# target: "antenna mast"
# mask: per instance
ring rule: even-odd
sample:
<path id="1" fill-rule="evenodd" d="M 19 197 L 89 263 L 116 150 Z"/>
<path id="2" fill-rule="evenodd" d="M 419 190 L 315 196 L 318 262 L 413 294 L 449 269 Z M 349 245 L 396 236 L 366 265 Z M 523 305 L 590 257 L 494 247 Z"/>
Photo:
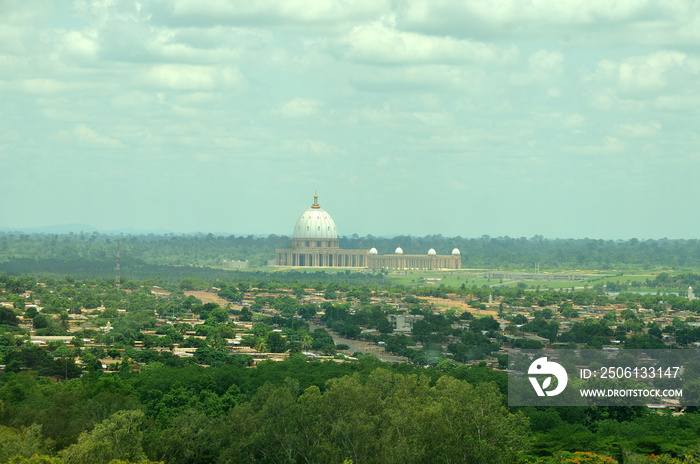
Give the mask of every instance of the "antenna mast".
<path id="1" fill-rule="evenodd" d="M 118 291 L 120 288 L 120 242 L 118 242 L 117 251 L 116 272 L 115 285 L 115 287 Z"/>

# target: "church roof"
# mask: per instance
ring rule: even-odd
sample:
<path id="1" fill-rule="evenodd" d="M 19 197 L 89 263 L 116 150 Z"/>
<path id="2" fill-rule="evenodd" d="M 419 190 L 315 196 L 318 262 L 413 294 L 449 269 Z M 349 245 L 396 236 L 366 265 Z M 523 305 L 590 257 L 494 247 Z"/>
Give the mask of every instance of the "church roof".
<path id="1" fill-rule="evenodd" d="M 309 210 L 303 213 L 296 223 L 293 234 L 293 238 L 298 239 L 338 239 L 337 228 L 332 218 L 327 212 L 320 208 L 318 201 L 318 196 L 314 194 L 314 202 Z"/>

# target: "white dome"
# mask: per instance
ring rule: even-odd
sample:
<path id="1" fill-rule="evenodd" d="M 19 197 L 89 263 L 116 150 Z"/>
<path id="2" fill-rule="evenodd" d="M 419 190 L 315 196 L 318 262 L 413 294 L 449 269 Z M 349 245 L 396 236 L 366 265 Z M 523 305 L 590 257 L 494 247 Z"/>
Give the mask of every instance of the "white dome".
<path id="1" fill-rule="evenodd" d="M 296 223 L 293 234 L 293 239 L 338 239 L 338 235 L 336 226 L 331 216 L 318 205 L 317 196 L 314 196 L 315 201 L 311 208 L 302 214 Z"/>
<path id="2" fill-rule="evenodd" d="M 461 255 L 460 250 L 458 248 L 454 248 L 451 253 L 453 255 Z"/>
<path id="3" fill-rule="evenodd" d="M 403 251 L 401 247 L 397 247 L 395 251 L 395 254 L 403 254 Z"/>
<path id="4" fill-rule="evenodd" d="M 373 247 L 373 248 L 370 249 L 369 252 L 370 255 L 377 255 L 378 253 L 377 249 Z"/>
<path id="5" fill-rule="evenodd" d="M 431 256 L 432 256 L 436 255 L 436 251 L 432 248 L 430 250 L 429 248 L 428 255 Z"/>

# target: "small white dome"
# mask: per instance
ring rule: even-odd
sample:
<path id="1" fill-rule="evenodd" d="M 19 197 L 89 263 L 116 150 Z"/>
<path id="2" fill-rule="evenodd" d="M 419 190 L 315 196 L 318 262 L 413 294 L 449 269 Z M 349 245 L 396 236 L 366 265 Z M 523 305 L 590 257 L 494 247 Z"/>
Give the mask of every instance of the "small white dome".
<path id="1" fill-rule="evenodd" d="M 432 248 L 430 250 L 429 248 L 428 255 L 431 256 L 432 256 L 436 255 L 436 251 Z"/>
<path id="2" fill-rule="evenodd" d="M 453 255 L 461 255 L 460 250 L 458 248 L 454 248 L 451 253 Z"/>
<path id="3" fill-rule="evenodd" d="M 370 249 L 369 252 L 370 255 L 377 255 L 378 253 L 377 249 L 373 247 L 373 248 Z"/>
<path id="4" fill-rule="evenodd" d="M 395 251 L 395 254 L 403 254 L 403 251 L 401 247 L 397 247 Z"/>

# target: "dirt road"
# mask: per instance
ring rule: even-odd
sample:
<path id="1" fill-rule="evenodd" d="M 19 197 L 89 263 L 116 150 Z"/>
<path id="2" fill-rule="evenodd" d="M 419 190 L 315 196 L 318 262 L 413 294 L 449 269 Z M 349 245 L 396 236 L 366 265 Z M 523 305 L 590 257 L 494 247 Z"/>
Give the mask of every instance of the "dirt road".
<path id="1" fill-rule="evenodd" d="M 183 293 L 187 296 L 193 296 L 198 299 L 202 301 L 203 304 L 210 303 L 215 303 L 222 307 L 226 307 L 230 302 L 220 297 L 216 294 L 211 292 L 205 291 L 186 291 Z M 232 303 L 231 304 L 233 309 L 240 309 L 241 307 Z"/>
<path id="2" fill-rule="evenodd" d="M 310 330 L 313 331 L 318 328 L 326 330 L 330 333 L 336 345 L 341 344 L 349 345 L 349 352 L 358 352 L 366 354 L 372 354 L 382 361 L 389 362 L 408 362 L 409 358 L 391 355 L 385 352 L 383 348 L 373 344 L 358 340 L 348 339 L 341 336 L 331 331 L 324 325 L 310 323 Z"/>

